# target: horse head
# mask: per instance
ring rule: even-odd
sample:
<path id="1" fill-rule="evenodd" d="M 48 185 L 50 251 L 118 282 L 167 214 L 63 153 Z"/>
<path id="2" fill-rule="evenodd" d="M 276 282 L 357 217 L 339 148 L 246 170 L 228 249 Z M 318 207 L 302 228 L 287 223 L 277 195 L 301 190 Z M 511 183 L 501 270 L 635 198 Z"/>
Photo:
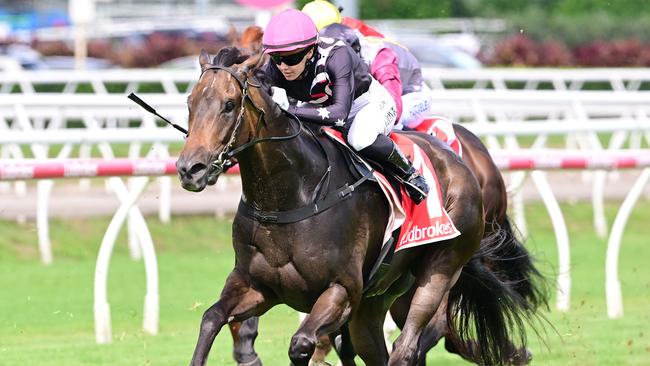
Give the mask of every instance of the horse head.
<path id="1" fill-rule="evenodd" d="M 271 103 L 268 95 L 256 87 L 251 88 L 252 73 L 256 69 L 261 58 L 256 55 L 251 56 L 243 54 L 236 47 L 224 47 L 211 62 L 207 52 L 202 50 L 199 59 L 201 67 L 201 76 L 189 95 L 187 102 L 189 111 L 188 126 L 188 135 L 176 165 L 177 171 L 183 187 L 187 190 L 197 192 L 201 191 L 208 185 L 214 184 L 234 156 L 238 149 L 251 140 L 256 126 L 254 121 L 263 120 L 266 111 L 277 113 L 276 108 L 270 108 Z"/>

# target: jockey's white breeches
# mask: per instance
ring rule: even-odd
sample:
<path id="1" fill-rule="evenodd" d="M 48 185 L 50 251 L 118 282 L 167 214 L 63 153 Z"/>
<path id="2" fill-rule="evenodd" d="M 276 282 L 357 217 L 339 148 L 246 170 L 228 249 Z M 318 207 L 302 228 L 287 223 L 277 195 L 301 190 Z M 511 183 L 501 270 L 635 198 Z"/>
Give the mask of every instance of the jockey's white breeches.
<path id="1" fill-rule="evenodd" d="M 374 142 L 379 134 L 387 135 L 392 129 L 396 116 L 396 108 L 394 100 L 389 93 L 378 81 L 373 78 L 369 90 L 355 99 L 352 105 L 348 118 L 351 122 L 347 136 L 348 143 L 357 151 L 369 146 Z"/>
<path id="2" fill-rule="evenodd" d="M 402 113 L 398 125 L 407 127 L 412 129 L 418 126 L 424 118 L 431 114 L 432 102 L 433 104 L 431 90 L 423 81 L 421 90 L 402 95 Z"/>

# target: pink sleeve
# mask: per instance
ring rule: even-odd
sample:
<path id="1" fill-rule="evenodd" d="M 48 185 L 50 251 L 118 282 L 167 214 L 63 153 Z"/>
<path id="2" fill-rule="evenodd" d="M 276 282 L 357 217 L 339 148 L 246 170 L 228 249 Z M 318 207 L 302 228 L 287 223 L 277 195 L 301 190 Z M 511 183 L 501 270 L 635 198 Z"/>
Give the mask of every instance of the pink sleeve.
<path id="1" fill-rule="evenodd" d="M 370 69 L 372 76 L 382 84 L 389 92 L 395 101 L 397 112 L 396 122 L 400 119 L 402 111 L 402 101 L 401 97 L 402 93 L 402 84 L 397 63 L 397 56 L 395 52 L 389 48 L 382 48 L 377 54 L 371 65 Z"/>

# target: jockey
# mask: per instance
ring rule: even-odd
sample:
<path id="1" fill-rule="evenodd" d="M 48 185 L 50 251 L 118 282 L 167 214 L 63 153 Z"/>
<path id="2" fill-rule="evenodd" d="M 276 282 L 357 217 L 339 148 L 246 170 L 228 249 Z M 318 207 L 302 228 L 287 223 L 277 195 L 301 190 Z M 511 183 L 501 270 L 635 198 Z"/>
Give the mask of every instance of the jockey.
<path id="1" fill-rule="evenodd" d="M 319 31 L 331 24 L 336 23 L 340 23 L 358 31 L 364 36 L 368 36 L 384 38 L 384 35 L 360 20 L 341 15 L 342 8 L 338 8 L 333 4 L 326 0 L 314 0 L 304 5 L 302 11 L 308 14 L 314 21 Z"/>
<path id="2" fill-rule="evenodd" d="M 378 163 L 402 181 L 407 192 L 414 202 L 419 203 L 426 197 L 429 189 L 426 181 L 417 171 L 388 136 L 393 124 L 396 112 L 393 100 L 385 88 L 371 76 L 367 66 L 352 49 L 343 42 L 330 39 L 319 40 L 317 28 L 309 16 L 299 10 L 289 9 L 274 16 L 267 25 L 263 37 L 264 52 L 270 55 L 270 61 L 261 68 L 274 85 L 272 99 L 283 109 L 308 122 L 341 128 L 350 146 L 364 156 Z M 290 105 L 287 95 L 298 102 Z"/>
<path id="3" fill-rule="evenodd" d="M 404 128 L 415 129 L 431 111 L 432 102 L 431 91 L 423 80 L 420 65 L 414 55 L 406 48 L 382 36 L 359 20 L 343 17 L 335 6 L 324 0 L 316 0 L 306 4 L 303 10 L 318 24 L 321 36 L 342 40 L 353 48 L 370 67 L 371 74 L 389 91 L 395 102 L 397 108 L 396 129 Z M 352 27 L 345 25 L 346 18 L 348 24 L 352 24 Z M 361 33 L 364 37 L 359 37 L 357 33 Z"/>

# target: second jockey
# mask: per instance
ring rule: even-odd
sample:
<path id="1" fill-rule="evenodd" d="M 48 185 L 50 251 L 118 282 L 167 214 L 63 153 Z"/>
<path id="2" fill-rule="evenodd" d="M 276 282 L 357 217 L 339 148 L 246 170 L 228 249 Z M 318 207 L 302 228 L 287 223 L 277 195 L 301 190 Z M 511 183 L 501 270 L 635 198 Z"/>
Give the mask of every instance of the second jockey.
<path id="1" fill-rule="evenodd" d="M 369 66 L 371 74 L 387 89 L 395 101 L 397 109 L 396 128 L 400 129 L 404 127 L 414 129 L 431 113 L 432 101 L 431 91 L 423 80 L 420 64 L 412 53 L 406 48 L 382 36 L 379 32 L 369 27 L 359 20 L 341 16 L 339 10 L 332 4 L 324 0 L 315 0 L 305 5 L 303 9 L 319 27 L 320 36 L 342 40 L 353 48 Z"/>
<path id="2" fill-rule="evenodd" d="M 428 184 L 388 136 L 396 116 L 395 103 L 384 87 L 370 75 L 368 67 L 350 46 L 338 40 L 319 40 L 317 27 L 308 15 L 298 10 L 288 9 L 274 16 L 267 25 L 263 37 L 264 52 L 270 55 L 270 61 L 261 68 L 273 85 L 272 99 L 283 109 L 308 122 L 341 128 L 350 146 L 362 155 L 376 162 L 400 179 L 412 200 L 417 203 L 425 199 L 429 189 Z M 298 102 L 290 105 L 287 95 Z"/>

